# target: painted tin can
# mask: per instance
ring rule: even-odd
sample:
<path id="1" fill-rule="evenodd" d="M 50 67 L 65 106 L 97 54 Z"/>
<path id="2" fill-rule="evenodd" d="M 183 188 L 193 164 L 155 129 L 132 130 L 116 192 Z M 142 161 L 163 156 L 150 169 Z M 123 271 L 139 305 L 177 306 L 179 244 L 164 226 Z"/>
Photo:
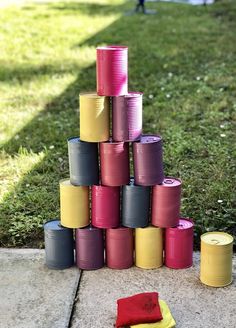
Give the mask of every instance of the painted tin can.
<path id="1" fill-rule="evenodd" d="M 159 227 L 166 228 L 173 227 L 177 226 L 179 222 L 181 201 L 181 180 L 171 177 L 166 177 L 162 184 L 153 186 L 152 197 L 152 224 Z"/>
<path id="2" fill-rule="evenodd" d="M 85 228 L 80 229 L 76 229 L 76 262 L 77 266 L 81 269 L 88 270 L 95 270 L 104 267 L 104 243 L 103 230 L 90 226 Z"/>
<path id="3" fill-rule="evenodd" d="M 135 266 L 145 269 L 153 269 L 161 267 L 163 264 L 163 229 L 151 226 L 143 228 L 135 228 Z"/>
<path id="4" fill-rule="evenodd" d="M 45 255 L 45 262 L 48 268 L 53 269 L 59 269 L 59 270 L 71 267 L 74 263 L 74 249 L 73 230 L 66 228 L 61 225 L 59 220 L 53 220 L 45 223 L 44 226 Z"/>
<path id="5" fill-rule="evenodd" d="M 109 121 L 109 98 L 107 97 L 98 96 L 96 93 L 81 93 L 80 96 L 80 138 L 82 141 L 93 142 L 98 142 L 107 141 L 109 138 L 109 128 L 110 130 Z"/>
<path id="6" fill-rule="evenodd" d="M 120 227 L 115 229 L 106 229 L 106 263 L 109 268 L 116 269 L 125 269 L 130 268 L 133 264 L 133 230 L 129 228 Z"/>
<path id="7" fill-rule="evenodd" d="M 130 184 L 122 187 L 122 225 L 128 227 L 133 228 L 144 227 L 148 226 L 149 222 L 150 197 L 150 187 L 138 186 L 134 184 L 134 180 L 132 177 L 130 180 Z"/>
<path id="8" fill-rule="evenodd" d="M 151 186 L 163 183 L 164 177 L 162 155 L 162 138 L 157 135 L 142 135 L 140 141 L 133 142 L 133 150 L 134 172 L 135 184 L 140 185 L 147 186 Z"/>
<path id="9" fill-rule="evenodd" d="M 64 227 L 73 228 L 80 228 L 89 225 L 89 187 L 83 186 L 75 186 L 71 184 L 69 180 L 60 180 L 60 201 L 61 219 L 61 223 Z"/>
<path id="10" fill-rule="evenodd" d="M 209 286 L 216 287 L 221 287 L 229 285 L 232 281 L 232 266 L 233 244 L 233 237 L 227 233 L 221 232 L 215 231 L 217 232 L 210 232 L 206 233 L 201 236 L 201 249 L 200 272 L 200 278 L 201 282 Z"/>
<path id="11" fill-rule="evenodd" d="M 98 47 L 97 50 L 96 71 L 97 77 L 97 94 L 103 96 L 117 96 L 124 95 L 128 93 L 128 47 L 124 46 L 117 46 L 110 45 L 103 47 Z"/>
<path id="12" fill-rule="evenodd" d="M 117 97 L 112 97 L 112 136 L 113 140 L 118 141 L 131 142 L 140 139 L 142 132 L 142 93 L 138 92 L 130 92 L 126 95 Z"/>
<path id="13" fill-rule="evenodd" d="M 182 269 L 187 268 L 192 266 L 193 260 L 193 224 L 192 220 L 181 218 L 179 221 L 178 226 L 170 228 L 165 229 L 165 265 L 170 268 L 177 269 Z"/>
<path id="14" fill-rule="evenodd" d="M 100 143 L 100 155 L 101 175 L 101 179 L 102 185 L 113 186 L 119 186 L 124 185 L 129 183 L 130 176 L 129 159 L 129 144 L 121 142 L 114 142 L 110 141 L 106 142 Z"/>
<path id="15" fill-rule="evenodd" d="M 113 187 L 97 185 L 93 185 L 92 188 L 92 200 L 91 213 L 92 225 L 99 228 L 114 228 L 120 226 L 120 187 Z"/>
<path id="16" fill-rule="evenodd" d="M 78 137 L 73 137 L 68 139 L 68 150 L 69 160 L 70 180 L 71 184 L 75 185 L 88 186 L 95 184 L 98 184 L 99 180 L 99 175 L 98 152 L 98 147 L 96 143 L 90 143 L 81 141 Z"/>

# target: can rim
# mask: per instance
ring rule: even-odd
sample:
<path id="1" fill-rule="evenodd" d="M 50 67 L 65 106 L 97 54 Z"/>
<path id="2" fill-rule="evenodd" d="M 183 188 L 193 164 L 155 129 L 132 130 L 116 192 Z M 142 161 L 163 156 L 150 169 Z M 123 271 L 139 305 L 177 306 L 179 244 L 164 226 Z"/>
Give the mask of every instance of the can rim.
<path id="1" fill-rule="evenodd" d="M 117 188 L 118 189 L 119 188 L 120 190 L 120 186 L 111 186 L 99 184 L 93 184 L 92 187 L 93 190 L 95 186 L 96 187 L 101 187 L 105 189 L 108 189 L 113 188 L 111 189 Z"/>
<path id="2" fill-rule="evenodd" d="M 58 221 L 58 225 L 57 226 L 62 229 L 60 229 L 58 230 L 69 229 L 61 225 L 61 222 L 59 218 L 58 219 L 54 219 L 46 221 L 43 225 L 43 226 L 45 230 L 45 226 L 49 223 Z M 47 228 L 46 229 L 47 231 Z"/>
<path id="3" fill-rule="evenodd" d="M 221 231 L 209 231 L 211 232 L 206 232 L 200 236 L 201 240 L 201 241 L 210 246 L 227 246 L 233 243 L 234 238 L 233 237 L 233 236 L 228 233 Z M 220 244 L 212 244 L 208 242 L 203 239 L 205 235 L 210 235 L 213 234 L 218 234 L 227 236 L 229 240 L 227 243 L 222 244 L 218 243 Z"/>
<path id="4" fill-rule="evenodd" d="M 118 231 L 133 230 L 133 228 L 122 226 L 117 226 L 119 227 L 109 228 L 105 230 L 116 231 L 114 230 Z"/>
<path id="5" fill-rule="evenodd" d="M 128 91 L 128 94 L 123 96 L 126 98 L 133 97 L 133 98 L 141 96 L 143 96 L 143 92 L 135 91 Z"/>
<path id="6" fill-rule="evenodd" d="M 79 97 L 83 97 L 87 96 L 89 98 L 93 98 L 91 99 L 96 98 L 94 99 L 99 98 L 97 99 L 107 98 L 107 96 L 102 96 L 98 95 L 96 91 L 83 91 L 85 92 L 80 92 L 79 95 Z"/>
<path id="7" fill-rule="evenodd" d="M 161 140 L 162 142 L 162 138 L 161 135 L 157 134 L 143 134 L 140 136 L 140 140 L 137 140 L 133 142 L 133 144 L 138 143 L 143 144 L 141 145 L 146 145 L 160 142 Z M 142 138 L 144 137 L 154 137 L 159 139 L 157 140 L 156 140 L 148 142 L 142 142 Z"/>
<path id="8" fill-rule="evenodd" d="M 151 230 L 149 229 L 158 230 L 163 230 L 163 228 L 155 226 L 151 224 L 149 224 L 149 225 L 145 227 L 141 227 L 135 228 L 135 230 L 138 229 L 142 229 Z"/>
<path id="9" fill-rule="evenodd" d="M 182 180 L 178 178 L 170 176 L 166 176 L 161 184 L 155 185 L 157 186 L 164 187 L 168 187 L 166 188 L 171 187 L 177 187 L 182 185 Z M 180 184 L 178 185 L 174 185 L 171 183 L 165 183 L 164 185 L 165 180 L 169 180 L 167 179 L 174 180 L 180 182 Z"/>
<path id="10" fill-rule="evenodd" d="M 128 51 L 128 46 L 120 45 L 108 45 L 104 46 L 99 46 L 95 49 L 98 50 L 114 50 L 119 51 L 127 49 Z"/>
<path id="11" fill-rule="evenodd" d="M 62 183 L 67 181 L 70 183 L 67 185 L 71 186 L 75 186 L 73 185 L 72 185 L 70 181 L 70 177 L 68 178 L 64 178 L 59 180 L 59 184 L 64 184 Z"/>
<path id="12" fill-rule="evenodd" d="M 81 138 L 78 136 L 74 136 L 67 138 L 67 140 L 68 142 L 74 139 L 78 139 L 79 142 L 85 142 L 79 139 Z"/>
<path id="13" fill-rule="evenodd" d="M 178 232 L 184 231 L 183 232 L 187 230 L 195 228 L 194 227 L 194 222 L 192 218 L 180 217 L 179 216 L 179 221 L 182 220 L 188 221 L 188 222 L 192 223 L 192 225 L 183 229 L 178 229 L 179 223 L 177 226 L 173 227 L 166 228 L 166 230 L 174 230 L 174 231 L 178 230 Z"/>

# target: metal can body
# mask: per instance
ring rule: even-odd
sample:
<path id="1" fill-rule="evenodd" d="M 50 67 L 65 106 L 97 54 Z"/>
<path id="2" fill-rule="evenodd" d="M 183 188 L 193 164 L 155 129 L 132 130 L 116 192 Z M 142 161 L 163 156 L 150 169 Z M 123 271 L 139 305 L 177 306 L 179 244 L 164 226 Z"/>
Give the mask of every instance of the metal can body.
<path id="1" fill-rule="evenodd" d="M 115 229 L 106 229 L 106 263 L 109 268 L 116 269 L 125 269 L 130 268 L 133 264 L 133 233 L 132 229 L 120 227 Z"/>
<path id="2" fill-rule="evenodd" d="M 66 227 L 71 228 L 79 228 L 87 226 L 89 223 L 89 187 L 83 186 L 75 186 L 71 184 L 69 180 L 61 180 L 60 183 L 60 200 L 61 220 L 61 224 Z"/>
<path id="3" fill-rule="evenodd" d="M 135 228 L 135 266 L 145 269 L 153 269 L 161 267 L 163 264 L 163 232 L 161 228 L 153 227 L 154 226 L 149 226 L 145 228 Z"/>
<path id="4" fill-rule="evenodd" d="M 166 228 L 178 226 L 180 214 L 181 196 L 181 181 L 178 179 L 170 177 L 166 177 L 163 182 L 163 183 L 159 185 L 155 185 L 153 188 L 152 197 L 152 224 L 159 227 Z"/>
<path id="5" fill-rule="evenodd" d="M 76 229 L 76 262 L 77 266 L 81 269 L 88 270 L 93 270 L 101 268 L 104 266 L 104 246 L 103 229 L 98 229 L 90 226 L 85 228 L 80 229 Z"/>
<path id="6" fill-rule="evenodd" d="M 129 92 L 126 96 L 112 97 L 112 136 L 113 140 L 118 141 L 123 141 L 125 142 L 139 140 L 141 136 L 142 132 L 142 93 L 136 92 Z"/>
<path id="7" fill-rule="evenodd" d="M 142 135 L 140 141 L 133 142 L 133 152 L 134 168 L 134 172 L 135 184 L 140 185 L 147 186 L 151 186 L 159 184 L 163 182 L 164 178 L 163 166 L 162 155 L 162 137 L 155 135 Z"/>
<path id="8" fill-rule="evenodd" d="M 138 186 L 134 184 L 134 180 L 132 178 L 129 185 L 122 186 L 122 225 L 128 227 L 133 228 L 144 227 L 148 226 L 149 220 L 150 198 L 150 187 Z"/>
<path id="9" fill-rule="evenodd" d="M 107 97 L 99 96 L 94 93 L 81 93 L 80 96 L 80 138 L 82 141 L 93 142 L 98 142 L 107 141 L 109 138 L 109 98 Z"/>
<path id="10" fill-rule="evenodd" d="M 201 249 L 200 272 L 200 278 L 201 282 L 209 286 L 216 287 L 221 287 L 229 285 L 232 281 L 232 266 L 233 244 L 233 237 L 227 233 L 221 232 L 209 232 L 201 235 Z"/>
<path id="11" fill-rule="evenodd" d="M 68 139 L 68 152 L 69 158 L 70 180 L 71 184 L 75 185 L 88 186 L 95 184 L 98 184 L 99 180 L 99 175 L 98 152 L 98 147 L 96 143 L 90 143 L 81 141 L 78 137 L 73 137 Z"/>
<path id="12" fill-rule="evenodd" d="M 165 265 L 170 268 L 177 269 L 182 269 L 187 268 L 192 266 L 193 260 L 193 222 L 187 219 L 181 218 L 177 227 L 169 228 L 165 229 Z"/>
<path id="13" fill-rule="evenodd" d="M 101 173 L 101 179 L 102 185 L 113 186 L 119 186 L 124 185 L 129 183 L 130 176 L 129 159 L 129 144 L 121 142 L 113 142 L 109 141 L 111 142 L 106 142 L 100 143 L 100 151 Z"/>
<path id="14" fill-rule="evenodd" d="M 97 77 L 97 94 L 103 96 L 117 96 L 124 95 L 128 93 L 128 47 L 122 46 L 107 46 L 103 47 L 98 47 L 97 50 L 96 71 Z"/>
<path id="15" fill-rule="evenodd" d="M 47 266 L 52 269 L 64 269 L 73 266 L 74 262 L 74 249 L 73 230 L 61 226 L 59 220 L 53 220 L 45 223 L 44 226 L 45 253 L 45 262 Z"/>
<path id="16" fill-rule="evenodd" d="M 92 186 L 92 200 L 91 213 L 92 225 L 99 228 L 114 228 L 120 225 L 120 187 L 98 186 Z"/>

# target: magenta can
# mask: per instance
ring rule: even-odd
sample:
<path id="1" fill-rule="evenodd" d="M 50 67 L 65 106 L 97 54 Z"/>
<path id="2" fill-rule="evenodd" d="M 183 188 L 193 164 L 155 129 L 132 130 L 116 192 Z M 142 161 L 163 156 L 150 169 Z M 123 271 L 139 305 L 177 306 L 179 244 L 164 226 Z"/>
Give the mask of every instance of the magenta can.
<path id="1" fill-rule="evenodd" d="M 95 228 L 91 226 L 89 226 L 85 228 L 76 229 L 76 264 L 78 268 L 86 270 L 95 270 L 104 267 L 104 238 L 102 229 Z"/>
<path id="2" fill-rule="evenodd" d="M 140 139 L 142 132 L 142 93 L 138 92 L 129 92 L 126 96 L 112 97 L 112 136 L 113 140 L 118 141 L 122 141 L 131 142 Z"/>
<path id="3" fill-rule="evenodd" d="M 162 184 L 157 185 L 153 186 L 152 199 L 152 224 L 155 226 L 165 228 L 174 227 L 178 225 L 179 221 L 180 214 L 181 196 L 181 180 L 171 177 L 166 177 Z"/>
<path id="4" fill-rule="evenodd" d="M 177 269 L 182 269 L 187 268 L 192 266 L 193 260 L 193 221 L 182 217 L 179 221 L 178 226 L 173 228 L 167 228 L 165 231 L 165 265 L 170 268 Z"/>
<path id="5" fill-rule="evenodd" d="M 114 228 L 120 226 L 120 187 L 112 187 L 108 186 L 94 185 L 92 189 L 91 215 L 92 225 L 99 228 Z"/>
<path id="6" fill-rule="evenodd" d="M 133 152 L 134 170 L 134 174 L 135 184 L 140 185 L 147 186 L 151 186 L 163 183 L 164 177 L 163 167 L 162 152 L 162 140 L 161 136 L 157 135 L 142 135 L 140 141 L 135 141 L 133 144 Z"/>
<path id="7" fill-rule="evenodd" d="M 130 179 L 129 155 L 129 144 L 122 142 L 115 142 L 109 141 L 100 143 L 100 155 L 101 177 L 101 181 L 102 185 L 111 186 L 120 186 L 128 184 Z"/>
<path id="8" fill-rule="evenodd" d="M 124 227 L 120 227 L 115 229 L 106 229 L 106 263 L 109 268 L 116 269 L 125 269 L 130 268 L 133 264 L 134 243 L 133 236 L 133 229 Z"/>
<path id="9" fill-rule="evenodd" d="M 128 47 L 124 46 L 114 45 L 108 45 L 110 46 L 98 47 L 97 50 L 96 71 L 97 77 L 97 94 L 100 96 L 119 96 L 124 95 L 128 93 Z"/>

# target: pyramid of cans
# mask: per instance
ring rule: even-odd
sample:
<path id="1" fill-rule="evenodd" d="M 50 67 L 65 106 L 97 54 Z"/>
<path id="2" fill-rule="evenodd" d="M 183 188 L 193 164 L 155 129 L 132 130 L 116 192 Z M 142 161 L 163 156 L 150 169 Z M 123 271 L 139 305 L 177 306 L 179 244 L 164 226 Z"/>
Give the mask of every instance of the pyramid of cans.
<path id="1" fill-rule="evenodd" d="M 166 266 L 175 269 L 186 268 L 192 266 L 193 250 L 193 220 L 180 217 L 181 193 L 181 181 L 176 178 L 163 176 L 162 139 L 160 135 L 143 134 L 142 127 L 142 92 L 128 92 L 128 48 L 124 46 L 106 46 L 97 48 L 97 92 L 80 93 L 80 137 L 73 137 L 68 140 L 68 147 L 70 179 L 60 181 L 60 199 L 61 221 L 55 220 L 47 222 L 44 227 L 45 237 L 46 263 L 48 267 L 56 269 L 63 269 L 74 265 L 74 235 L 76 243 L 76 264 L 80 269 L 89 270 L 102 268 L 105 264 L 112 269 L 127 269 L 134 264 L 138 267 L 145 269 L 154 269 L 162 266 L 164 261 Z M 133 177 L 130 176 L 130 156 L 133 156 Z"/>

